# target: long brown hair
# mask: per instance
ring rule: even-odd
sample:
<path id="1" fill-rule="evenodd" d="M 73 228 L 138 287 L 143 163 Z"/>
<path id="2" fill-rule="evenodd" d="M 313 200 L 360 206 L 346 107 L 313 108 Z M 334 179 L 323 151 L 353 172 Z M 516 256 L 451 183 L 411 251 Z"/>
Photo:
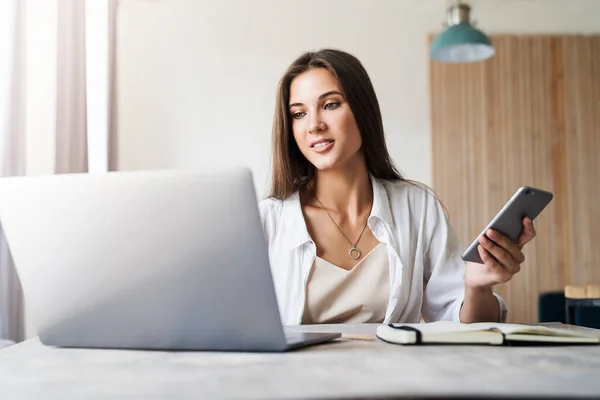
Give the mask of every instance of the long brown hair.
<path id="1" fill-rule="evenodd" d="M 343 51 L 332 49 L 322 49 L 315 52 L 304 53 L 291 64 L 280 81 L 278 86 L 272 136 L 272 169 L 270 197 L 284 199 L 299 189 L 315 175 L 315 168 L 303 155 L 298 147 L 293 135 L 291 117 L 289 110 L 290 85 L 293 79 L 311 68 L 326 68 L 338 82 L 345 98 L 354 116 L 360 132 L 367 169 L 376 178 L 391 180 L 405 180 L 395 167 L 387 149 L 379 104 L 371 81 L 365 69 L 357 58 Z"/>

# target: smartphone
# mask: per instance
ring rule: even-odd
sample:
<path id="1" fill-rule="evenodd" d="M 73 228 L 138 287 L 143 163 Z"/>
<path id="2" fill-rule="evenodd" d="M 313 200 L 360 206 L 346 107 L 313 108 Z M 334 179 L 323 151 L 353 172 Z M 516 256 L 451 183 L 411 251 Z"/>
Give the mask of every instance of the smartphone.
<path id="1" fill-rule="evenodd" d="M 477 249 L 479 242 L 479 238 L 484 235 L 489 229 L 493 229 L 504 235 L 514 242 L 516 241 L 523 231 L 523 218 L 528 217 L 533 221 L 551 201 L 553 197 L 552 193 L 536 188 L 527 186 L 523 186 L 518 189 L 491 221 L 464 252 L 462 256 L 462 260 L 483 264 Z"/>

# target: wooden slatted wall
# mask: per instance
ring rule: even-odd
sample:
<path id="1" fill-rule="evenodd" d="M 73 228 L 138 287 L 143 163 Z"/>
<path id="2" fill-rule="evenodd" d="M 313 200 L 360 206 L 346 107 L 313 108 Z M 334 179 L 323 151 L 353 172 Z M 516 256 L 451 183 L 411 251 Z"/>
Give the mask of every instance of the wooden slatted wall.
<path id="1" fill-rule="evenodd" d="M 494 289 L 508 301 L 510 322 L 537 323 L 538 294 L 545 291 L 562 290 L 566 284 L 600 283 L 600 36 L 532 36 L 500 35 L 491 37 L 497 52 L 493 58 L 476 64 L 448 64 L 430 61 L 430 82 L 432 129 L 433 185 L 447 208 L 453 225 L 464 245 L 468 245 L 519 186 L 530 185 L 554 192 L 554 200 L 536 221 L 537 238 L 525 248 L 526 261 L 520 273 L 510 282 Z"/>

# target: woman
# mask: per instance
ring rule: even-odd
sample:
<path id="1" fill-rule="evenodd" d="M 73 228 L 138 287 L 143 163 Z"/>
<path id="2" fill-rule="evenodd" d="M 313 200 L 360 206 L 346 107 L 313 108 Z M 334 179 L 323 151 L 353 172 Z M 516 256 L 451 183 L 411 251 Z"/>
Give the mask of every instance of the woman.
<path id="1" fill-rule="evenodd" d="M 270 196 L 260 203 L 263 225 L 268 240 L 270 261 L 283 323 L 287 325 L 315 323 L 382 323 L 448 320 L 465 322 L 506 321 L 506 304 L 492 289 L 494 285 L 509 281 L 523 262 L 522 246 L 536 236 L 531 220 L 524 220 L 524 232 L 515 244 L 494 231 L 480 241 L 479 252 L 485 264 L 466 264 L 460 259 L 462 249 L 436 197 L 423 187 L 405 180 L 395 168 L 386 148 L 382 119 L 376 95 L 367 72 L 354 56 L 338 50 L 325 49 L 304 54 L 294 61 L 280 81 L 273 132 L 272 186 Z"/>

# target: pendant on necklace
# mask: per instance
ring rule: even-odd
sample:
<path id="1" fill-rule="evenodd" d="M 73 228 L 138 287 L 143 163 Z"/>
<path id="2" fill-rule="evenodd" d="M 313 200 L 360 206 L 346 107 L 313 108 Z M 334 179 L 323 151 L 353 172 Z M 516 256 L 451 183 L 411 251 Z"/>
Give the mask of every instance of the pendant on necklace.
<path id="1" fill-rule="evenodd" d="M 359 249 L 353 246 L 350 250 L 349 253 L 350 258 L 351 258 L 355 260 L 359 258 L 360 258 L 361 253 Z"/>

